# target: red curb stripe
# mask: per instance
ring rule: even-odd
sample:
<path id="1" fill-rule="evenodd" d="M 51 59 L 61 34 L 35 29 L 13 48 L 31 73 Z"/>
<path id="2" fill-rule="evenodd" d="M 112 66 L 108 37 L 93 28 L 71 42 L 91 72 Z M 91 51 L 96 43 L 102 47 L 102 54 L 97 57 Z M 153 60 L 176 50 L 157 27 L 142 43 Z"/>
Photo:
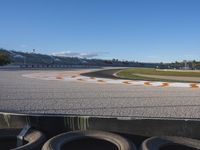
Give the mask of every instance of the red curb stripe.
<path id="1" fill-rule="evenodd" d="M 104 83 L 106 82 L 103 80 L 97 80 L 97 82 Z"/>
<path id="2" fill-rule="evenodd" d="M 144 82 L 144 85 L 150 86 L 151 84 L 152 86 L 151 82 Z"/>
<path id="3" fill-rule="evenodd" d="M 63 79 L 63 77 L 57 76 L 56 79 Z"/>
<path id="4" fill-rule="evenodd" d="M 76 80 L 80 81 L 84 81 L 84 79 L 80 78 Z"/>
<path id="5" fill-rule="evenodd" d="M 200 87 L 196 84 L 190 84 L 190 87 L 193 88 L 198 88 Z"/>
<path id="6" fill-rule="evenodd" d="M 161 83 L 163 84 L 159 87 L 168 87 L 169 85 L 169 83 Z"/>
<path id="7" fill-rule="evenodd" d="M 126 84 L 132 84 L 128 81 L 124 81 L 121 83 Z"/>

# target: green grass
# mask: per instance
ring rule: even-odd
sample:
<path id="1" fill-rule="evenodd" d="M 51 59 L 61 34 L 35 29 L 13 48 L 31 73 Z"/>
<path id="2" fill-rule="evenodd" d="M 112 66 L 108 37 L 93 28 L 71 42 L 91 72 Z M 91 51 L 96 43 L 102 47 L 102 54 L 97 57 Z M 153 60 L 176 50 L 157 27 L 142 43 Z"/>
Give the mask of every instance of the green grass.
<path id="1" fill-rule="evenodd" d="M 123 70 L 117 73 L 118 76 L 122 78 L 138 80 L 142 80 L 155 81 L 159 81 L 170 82 L 168 81 L 175 82 L 189 82 L 191 81 L 174 80 L 165 79 L 161 79 L 150 77 L 143 77 L 135 74 L 150 75 L 154 75 L 165 76 L 169 76 L 186 77 L 200 77 L 200 72 L 180 71 L 166 71 L 158 70 L 151 68 L 135 68 L 133 69 L 129 69 Z"/>

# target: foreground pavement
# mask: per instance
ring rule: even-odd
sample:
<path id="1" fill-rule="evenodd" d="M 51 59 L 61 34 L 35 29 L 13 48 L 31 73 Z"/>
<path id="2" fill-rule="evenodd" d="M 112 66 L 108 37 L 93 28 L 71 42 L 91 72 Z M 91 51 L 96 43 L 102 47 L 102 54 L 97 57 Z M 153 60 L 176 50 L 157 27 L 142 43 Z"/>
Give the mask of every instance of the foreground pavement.
<path id="1" fill-rule="evenodd" d="M 59 114 L 72 115 L 93 116 L 116 117 L 148 118 L 159 118 L 192 119 L 200 118 L 200 89 L 171 87 L 138 86 L 121 84 L 98 84 L 86 82 L 78 82 L 68 81 L 64 82 L 60 80 L 43 80 L 31 78 L 27 78 L 21 75 L 27 74 L 48 72 L 50 73 L 53 71 L 40 71 L 42 70 L 34 71 L 2 71 L 0 73 L 0 111 L 6 112 L 40 114 Z"/>

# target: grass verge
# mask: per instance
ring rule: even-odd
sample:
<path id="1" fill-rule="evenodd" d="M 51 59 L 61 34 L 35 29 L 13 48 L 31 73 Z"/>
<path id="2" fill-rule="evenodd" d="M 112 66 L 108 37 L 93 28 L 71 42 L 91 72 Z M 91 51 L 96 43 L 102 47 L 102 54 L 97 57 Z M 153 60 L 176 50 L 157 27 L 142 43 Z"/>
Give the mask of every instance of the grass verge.
<path id="1" fill-rule="evenodd" d="M 157 70 L 153 68 L 131 68 L 133 69 L 129 69 L 123 70 L 118 72 L 117 75 L 118 76 L 121 78 L 131 79 L 136 80 L 140 80 L 155 81 L 172 82 L 185 82 L 200 83 L 200 81 L 189 81 L 181 80 L 181 77 L 198 77 L 200 78 L 200 72 L 186 71 L 175 71 L 169 70 L 171 71 L 163 70 Z M 172 76 L 176 77 L 176 79 L 161 79 L 154 77 L 146 77 L 142 76 L 143 75 L 147 75 L 164 76 Z M 139 75 L 137 74 L 141 74 L 142 75 L 141 76 Z M 180 79 L 177 78 L 179 78 L 180 76 Z"/>

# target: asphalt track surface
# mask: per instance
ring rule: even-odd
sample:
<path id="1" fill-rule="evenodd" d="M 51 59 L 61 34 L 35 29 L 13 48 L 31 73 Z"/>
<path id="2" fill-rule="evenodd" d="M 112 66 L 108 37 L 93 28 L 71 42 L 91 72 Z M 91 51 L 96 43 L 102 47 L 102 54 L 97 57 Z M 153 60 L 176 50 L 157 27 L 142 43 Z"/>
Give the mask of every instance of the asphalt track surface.
<path id="1" fill-rule="evenodd" d="M 31 70 L 26 70 L 22 71 L 16 70 L 0 70 L 0 111 L 4 112 L 36 114 L 67 115 L 96 116 L 102 117 L 148 118 L 163 118 L 186 119 L 196 119 L 200 118 L 200 89 L 186 88 L 177 88 L 167 87 L 165 88 L 149 86 L 134 86 L 119 84 L 98 84 L 83 82 L 67 82 L 52 80 L 43 80 L 27 78 L 22 76 L 24 74 L 29 74 L 39 72 L 51 73 L 53 71 Z"/>

